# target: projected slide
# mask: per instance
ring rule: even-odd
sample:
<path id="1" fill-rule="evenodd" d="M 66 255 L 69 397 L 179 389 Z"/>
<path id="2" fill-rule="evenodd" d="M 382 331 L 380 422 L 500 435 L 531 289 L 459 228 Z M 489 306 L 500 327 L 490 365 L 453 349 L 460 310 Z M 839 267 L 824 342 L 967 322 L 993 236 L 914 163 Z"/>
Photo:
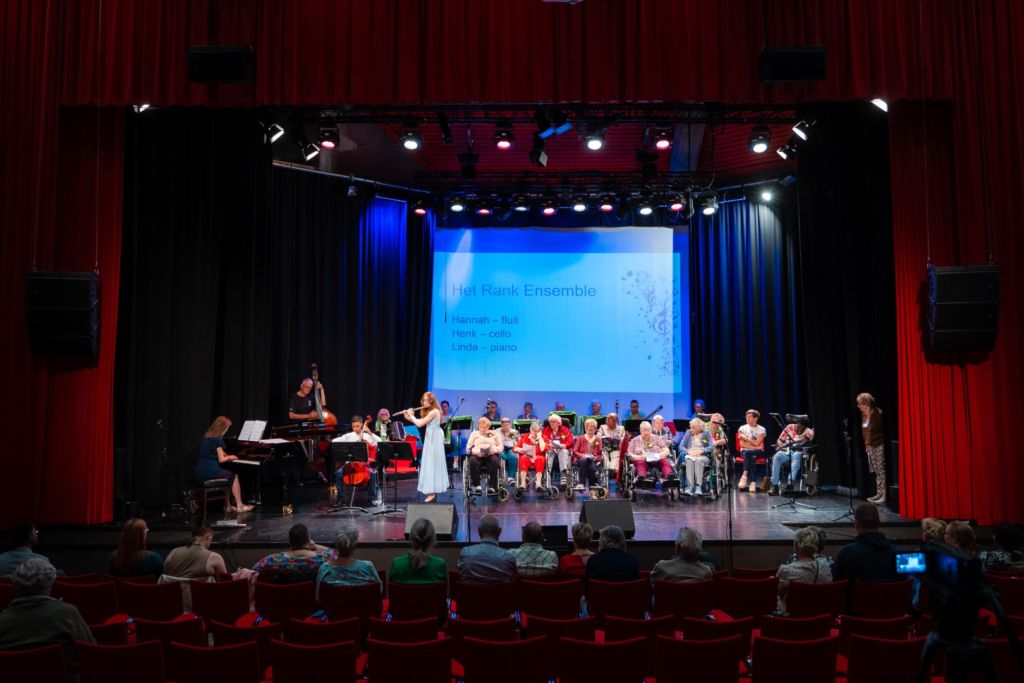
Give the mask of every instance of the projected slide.
<path id="1" fill-rule="evenodd" d="M 518 412 L 524 400 L 534 401 L 538 413 L 546 413 L 558 400 L 584 415 L 591 400 L 601 400 L 605 413 L 620 399 L 623 411 L 633 397 L 641 401 L 641 411 L 661 405 L 671 414 L 677 403 L 685 410 L 689 385 L 687 313 L 685 234 L 662 228 L 595 230 L 438 230 L 435 248 L 431 348 L 431 385 L 441 398 L 468 397 L 463 414 L 479 414 L 483 401 L 491 397 L 507 406 L 506 413 Z"/>

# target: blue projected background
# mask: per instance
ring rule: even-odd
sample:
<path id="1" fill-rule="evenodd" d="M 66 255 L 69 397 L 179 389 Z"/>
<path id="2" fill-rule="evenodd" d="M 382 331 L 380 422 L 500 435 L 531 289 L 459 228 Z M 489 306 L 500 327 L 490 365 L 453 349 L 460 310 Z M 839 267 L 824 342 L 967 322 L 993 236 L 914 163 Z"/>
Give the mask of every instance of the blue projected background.
<path id="1" fill-rule="evenodd" d="M 638 399 L 645 414 L 661 405 L 666 417 L 688 414 L 689 360 L 687 241 L 685 230 L 667 228 L 535 229 L 471 229 L 437 230 L 435 246 L 431 342 L 430 386 L 440 399 L 448 399 L 454 409 L 460 396 L 467 398 L 461 414 L 481 414 L 487 398 L 497 399 L 504 414 L 518 415 L 525 400 L 533 401 L 536 414 L 547 414 L 557 400 L 581 414 L 588 414 L 591 400 L 600 400 L 604 413 L 613 410 L 616 399 L 624 413 L 631 399 Z"/>

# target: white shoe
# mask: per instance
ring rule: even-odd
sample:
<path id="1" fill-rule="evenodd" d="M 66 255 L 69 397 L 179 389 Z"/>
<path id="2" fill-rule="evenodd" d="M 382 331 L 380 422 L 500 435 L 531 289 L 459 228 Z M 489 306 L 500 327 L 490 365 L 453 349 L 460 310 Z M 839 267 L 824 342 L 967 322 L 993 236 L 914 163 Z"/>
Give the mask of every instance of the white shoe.
<path id="1" fill-rule="evenodd" d="M 703 494 L 702 488 L 700 486 L 696 486 L 694 489 L 694 495 L 697 496 L 702 496 Z"/>
<path id="2" fill-rule="evenodd" d="M 746 474 L 745 474 L 743 475 L 742 475 L 740 480 L 738 486 L 741 489 L 746 488 L 748 485 L 748 478 Z"/>
<path id="3" fill-rule="evenodd" d="M 478 495 L 482 494 L 482 487 L 480 486 L 473 486 L 472 489 L 474 494 Z"/>
<path id="4" fill-rule="evenodd" d="M 685 489 L 684 494 L 684 495 L 691 496 L 694 494 L 694 489 L 693 487 L 689 487 Z"/>
<path id="5" fill-rule="evenodd" d="M 877 499 L 879 494 L 877 494 L 874 496 L 866 498 L 866 501 L 874 503 Z"/>
<path id="6" fill-rule="evenodd" d="M 749 488 L 749 492 L 752 493 L 756 493 L 757 491 L 757 485 L 754 483 L 750 483 Z"/>
<path id="7" fill-rule="evenodd" d="M 585 490 L 584 486 L 582 483 L 578 483 L 573 489 L 577 491 L 581 491 Z"/>

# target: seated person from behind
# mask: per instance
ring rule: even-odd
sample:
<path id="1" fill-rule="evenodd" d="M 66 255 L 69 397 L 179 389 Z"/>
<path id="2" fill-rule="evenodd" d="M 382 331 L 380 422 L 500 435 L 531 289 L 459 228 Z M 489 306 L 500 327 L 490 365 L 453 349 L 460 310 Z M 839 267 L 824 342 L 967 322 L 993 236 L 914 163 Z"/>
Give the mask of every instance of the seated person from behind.
<path id="1" fill-rule="evenodd" d="M 109 563 L 110 574 L 120 577 L 149 577 L 158 578 L 163 572 L 164 562 L 162 556 L 155 552 L 147 550 L 146 543 L 149 529 L 145 521 L 139 518 L 132 518 L 125 523 L 122 531 L 117 549 L 112 553 Z"/>
<path id="2" fill-rule="evenodd" d="M 772 460 L 771 488 L 768 495 L 778 495 L 782 468 L 785 464 L 790 464 L 790 471 L 787 490 L 793 489 L 799 478 L 801 464 L 804 452 L 803 448 L 811 443 L 814 438 L 814 431 L 810 426 L 809 420 L 805 417 L 801 416 L 796 422 L 788 424 L 776 443 L 778 450 Z"/>
<path id="3" fill-rule="evenodd" d="M 743 459 L 743 471 L 738 485 L 741 490 L 749 487 L 750 492 L 756 492 L 757 486 L 753 480 L 756 458 L 764 456 L 764 445 L 766 434 L 766 429 L 758 424 L 760 413 L 754 409 L 748 409 L 745 414 L 746 423 L 737 430 L 740 452 Z"/>
<path id="4" fill-rule="evenodd" d="M 222 555 L 209 550 L 214 536 L 212 527 L 207 523 L 200 521 L 193 528 L 191 541 L 188 546 L 173 549 L 168 555 L 165 561 L 163 573 L 169 576 L 180 578 L 196 578 L 215 577 L 229 573 Z"/>
<path id="5" fill-rule="evenodd" d="M 714 449 L 714 444 L 710 433 L 705 430 L 705 424 L 698 418 L 693 418 L 690 422 L 690 429 L 679 436 L 678 447 L 684 458 L 686 477 L 686 487 L 685 494 L 703 496 L 702 486 L 705 468 L 709 465 Z"/>
<path id="6" fill-rule="evenodd" d="M 537 491 L 541 491 L 543 475 L 546 464 L 547 442 L 544 440 L 539 422 L 535 420 L 530 423 L 530 432 L 522 435 L 515 448 L 515 452 L 520 455 L 517 466 L 518 488 L 526 489 L 528 471 L 532 468 L 536 473 L 535 487 Z"/>
<path id="7" fill-rule="evenodd" d="M 659 475 L 666 478 L 673 475 L 671 464 L 669 460 L 670 450 L 664 440 L 652 433 L 652 426 L 650 422 L 644 421 L 640 423 L 640 434 L 629 441 L 628 456 L 636 468 L 638 477 L 647 477 L 649 470 L 655 478 Z"/>
<path id="8" fill-rule="evenodd" d="M 564 574 L 583 575 L 587 562 L 594 554 L 590 549 L 593 536 L 593 529 L 587 522 L 578 522 L 572 526 L 573 544 L 573 551 L 559 559 L 558 571 Z"/>
<path id="9" fill-rule="evenodd" d="M 777 611 L 781 614 L 786 614 L 786 600 L 789 584 L 794 581 L 806 583 L 828 583 L 832 581 L 832 575 L 828 560 L 818 555 L 818 535 L 812 528 L 802 528 L 797 531 L 794 537 L 794 549 L 797 557 L 795 561 L 780 565 L 777 573 L 778 581 L 778 592 Z"/>
<path id="10" fill-rule="evenodd" d="M 584 587 L 585 591 L 589 580 L 597 580 L 613 582 L 623 582 L 636 580 L 640 578 L 638 560 L 627 552 L 626 538 L 621 528 L 615 525 L 609 525 L 600 530 L 598 552 L 587 560 L 584 572 L 585 583 Z"/>
<path id="11" fill-rule="evenodd" d="M 258 561 L 252 569 L 260 573 L 262 578 L 268 578 L 272 581 L 280 583 L 294 583 L 316 579 L 322 563 L 337 556 L 335 551 L 311 541 L 306 524 L 294 524 L 289 531 L 289 550 L 271 554 Z"/>
<path id="12" fill-rule="evenodd" d="M 683 527 L 678 532 L 675 545 L 675 556 L 670 559 L 658 561 L 652 569 L 650 577 L 653 586 L 656 580 L 677 581 L 700 580 L 711 578 L 713 571 L 712 567 L 702 560 L 702 537 L 700 533 L 690 527 Z"/>
<path id="13" fill-rule="evenodd" d="M 375 582 L 382 591 L 384 586 L 377 571 L 372 562 L 354 558 L 359 536 L 358 528 L 350 524 L 342 527 L 335 539 L 336 558 L 329 559 L 322 563 L 318 572 L 316 580 L 316 592 L 319 601 L 320 587 L 324 584 L 343 586 L 361 585 Z"/>
<path id="14" fill-rule="evenodd" d="M 0 555 L 0 576 L 10 576 L 23 561 L 33 558 L 39 558 L 49 561 L 46 557 L 34 552 L 38 544 L 38 532 L 35 525 L 27 522 L 19 522 L 12 527 L 11 534 L 13 549 Z"/>
<path id="15" fill-rule="evenodd" d="M 479 543 L 465 547 L 461 550 L 458 563 L 459 581 L 475 583 L 501 583 L 515 580 L 518 575 L 515 558 L 511 552 L 503 549 L 497 544 L 502 530 L 497 519 L 492 515 L 485 515 L 480 521 L 478 527 Z"/>
<path id="16" fill-rule="evenodd" d="M 579 473 L 579 482 L 576 487 L 577 490 L 586 490 L 593 486 L 600 486 L 601 480 L 597 470 L 602 458 L 601 441 L 597 433 L 597 421 L 592 418 L 587 418 L 584 423 L 585 433 L 576 438 L 573 448 L 573 462 Z"/>
<path id="17" fill-rule="evenodd" d="M 500 429 L 496 431 L 496 436 L 502 448 L 500 457 L 505 462 L 505 474 L 510 485 L 514 485 L 517 480 L 518 464 L 519 456 L 515 450 L 520 438 L 519 432 L 513 429 L 511 418 L 503 416 L 500 421 Z"/>
<path id="18" fill-rule="evenodd" d="M 226 479 L 229 485 L 232 497 L 235 502 L 233 506 L 229 505 L 228 511 L 247 512 L 252 510 L 252 506 L 245 505 L 242 501 L 239 479 L 235 473 L 222 467 L 224 463 L 237 460 L 237 456 L 226 453 L 224 435 L 231 426 L 231 420 L 224 416 L 219 416 L 211 424 L 200 440 L 199 453 L 195 471 L 195 476 L 201 480 Z"/>
<path id="19" fill-rule="evenodd" d="M 485 466 L 488 474 L 488 492 L 492 494 L 496 492 L 498 481 L 499 462 L 502 445 L 497 436 L 491 428 L 491 420 L 485 416 L 481 416 L 477 422 L 477 429 L 472 432 L 466 444 L 466 453 L 470 471 L 472 485 L 474 493 L 478 494 L 482 493 L 480 478 L 481 466 Z"/>
<path id="20" fill-rule="evenodd" d="M 544 549 L 542 545 L 543 537 L 543 528 L 538 522 L 529 522 L 523 527 L 522 536 L 522 544 L 511 551 L 516 563 L 517 570 L 520 576 L 551 574 L 558 570 L 558 561 L 557 554 L 553 551 Z"/>
<path id="21" fill-rule="evenodd" d="M 895 548 L 879 530 L 880 521 L 878 508 L 874 504 L 865 502 L 858 505 L 854 513 L 854 528 L 857 534 L 855 538 L 844 546 L 837 555 L 832 570 L 833 580 L 895 581 L 899 578 L 895 570 Z"/>
<path id="22" fill-rule="evenodd" d="M 391 563 L 388 575 L 390 583 L 413 584 L 425 584 L 449 581 L 446 561 L 441 557 L 430 553 L 436 543 L 436 530 L 431 521 L 420 517 L 411 526 L 409 536 L 411 552 L 394 558 Z"/>
<path id="23" fill-rule="evenodd" d="M 815 559 L 820 559 L 826 562 L 831 569 L 834 560 L 826 554 L 825 550 L 827 542 L 827 532 L 820 526 L 811 525 L 805 528 L 815 533 L 817 541 L 817 549 L 814 555 Z M 794 551 L 786 561 L 787 564 L 798 561 L 798 554 Z"/>
<path id="24" fill-rule="evenodd" d="M 82 641 L 92 644 L 97 642 L 78 610 L 74 605 L 50 597 L 50 592 L 57 575 L 56 571 L 47 559 L 38 556 L 26 560 L 20 564 L 10 577 L 15 597 L 0 615 L 0 650 L 15 650 L 35 648 L 55 644 L 61 645 L 70 676 L 74 676 L 77 670 L 76 662 L 75 641 Z"/>
<path id="25" fill-rule="evenodd" d="M 598 435 L 602 442 L 602 461 L 609 475 L 609 479 L 617 478 L 619 466 L 622 443 L 626 435 L 624 427 L 618 423 L 618 414 L 612 411 L 606 417 L 605 424 L 601 425 L 598 431 Z"/>
<path id="26" fill-rule="evenodd" d="M 548 418 L 548 425 L 543 430 L 543 437 L 549 448 L 549 457 L 556 458 L 560 472 L 560 486 L 564 489 L 566 482 L 566 474 L 570 465 L 571 457 L 571 451 L 574 441 L 573 435 L 567 427 L 563 425 L 561 417 L 552 413 Z"/>
<path id="27" fill-rule="evenodd" d="M 992 531 L 996 548 L 984 551 L 980 555 L 982 565 L 985 570 L 1008 571 L 1018 571 L 1024 569 L 1024 553 L 1020 550 L 1024 542 L 1024 534 L 1019 526 L 1007 523 L 996 524 Z"/>
<path id="28" fill-rule="evenodd" d="M 379 465 L 376 460 L 376 448 L 382 439 L 365 424 L 362 417 L 354 414 L 351 418 L 351 431 L 333 439 L 334 443 L 353 443 L 366 442 L 370 463 L 363 463 L 353 462 L 339 468 L 335 475 L 340 497 L 344 498 L 345 494 L 346 479 L 352 484 L 358 486 L 365 478 L 368 497 L 373 505 L 379 505 L 382 501 L 378 480 L 379 472 Z M 386 435 L 387 428 L 385 425 L 384 430 Z M 381 409 L 384 414 L 388 411 Z"/>

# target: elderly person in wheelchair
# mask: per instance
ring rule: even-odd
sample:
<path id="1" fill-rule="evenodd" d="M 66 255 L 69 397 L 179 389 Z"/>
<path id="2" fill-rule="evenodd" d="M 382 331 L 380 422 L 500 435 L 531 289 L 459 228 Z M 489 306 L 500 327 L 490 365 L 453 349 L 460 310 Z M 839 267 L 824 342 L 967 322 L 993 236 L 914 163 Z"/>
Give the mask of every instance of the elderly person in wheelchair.
<path id="1" fill-rule="evenodd" d="M 804 452 L 813 446 L 814 431 L 810 426 L 810 419 L 804 415 L 799 415 L 794 422 L 788 424 L 780 436 L 775 446 L 777 450 L 772 460 L 771 488 L 768 495 L 778 495 L 783 467 L 788 464 L 790 468 L 788 483 L 786 490 L 793 490 L 799 479 Z"/>
<path id="2" fill-rule="evenodd" d="M 689 422 L 690 429 L 679 437 L 677 444 L 679 452 L 684 459 L 686 476 L 686 488 L 683 495 L 700 496 L 704 494 L 702 487 L 705 468 L 710 464 L 715 445 L 710 432 L 705 429 L 705 423 L 697 417 Z"/>
<path id="3" fill-rule="evenodd" d="M 628 453 L 631 463 L 635 466 L 638 477 L 647 479 L 649 468 L 653 477 L 669 478 L 675 475 L 669 458 L 670 449 L 662 437 L 653 434 L 651 422 L 643 421 L 640 425 L 640 434 L 629 442 Z"/>
<path id="4" fill-rule="evenodd" d="M 567 485 L 567 477 L 572 458 L 571 452 L 574 442 L 574 438 L 570 430 L 563 423 L 562 418 L 558 415 L 553 413 L 548 416 L 548 426 L 544 427 L 542 434 L 549 447 L 549 457 L 552 461 L 549 466 L 553 465 L 556 459 L 560 474 L 560 487 L 564 490 Z"/>

